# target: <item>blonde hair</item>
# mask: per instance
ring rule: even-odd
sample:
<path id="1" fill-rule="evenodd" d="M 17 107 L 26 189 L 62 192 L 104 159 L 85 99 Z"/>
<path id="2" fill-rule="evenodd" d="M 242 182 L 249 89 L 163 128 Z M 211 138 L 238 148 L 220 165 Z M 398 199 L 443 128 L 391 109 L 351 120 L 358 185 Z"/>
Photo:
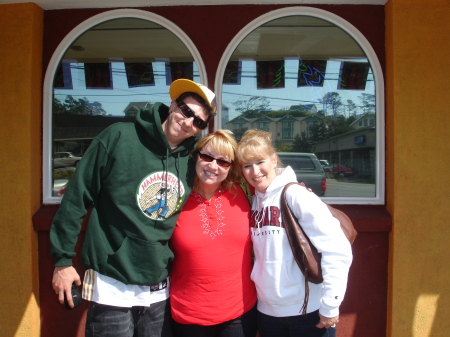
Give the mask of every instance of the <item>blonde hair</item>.
<path id="1" fill-rule="evenodd" d="M 241 173 L 240 166 L 236 159 L 236 153 L 238 146 L 236 141 L 232 135 L 226 130 L 218 130 L 215 132 L 207 135 L 198 142 L 195 149 L 192 154 L 193 157 L 197 163 L 198 158 L 198 154 L 204 147 L 209 146 L 213 150 L 218 153 L 229 158 L 232 162 L 232 164 L 229 168 L 226 179 L 222 183 L 222 187 L 226 190 L 234 189 L 236 184 L 240 182 L 241 178 Z M 194 184 L 194 190 L 197 190 L 198 184 L 198 177 L 195 175 Z"/>
<path id="2" fill-rule="evenodd" d="M 266 158 L 271 157 L 274 153 L 276 156 L 276 150 L 271 141 L 272 133 L 260 130 L 251 129 L 245 132 L 242 137 L 239 143 L 237 153 L 237 159 L 240 165 L 241 165 L 252 160 Z M 277 157 L 277 162 L 280 163 L 278 156 Z"/>

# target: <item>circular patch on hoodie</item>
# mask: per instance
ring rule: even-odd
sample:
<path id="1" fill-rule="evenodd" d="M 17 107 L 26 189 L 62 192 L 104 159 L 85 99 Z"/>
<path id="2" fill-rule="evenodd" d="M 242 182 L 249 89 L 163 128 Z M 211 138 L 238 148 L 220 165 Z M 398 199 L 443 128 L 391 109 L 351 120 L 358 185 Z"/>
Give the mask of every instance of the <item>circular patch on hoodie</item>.
<path id="1" fill-rule="evenodd" d="M 181 203 L 185 194 L 185 189 L 183 183 L 174 174 L 161 171 L 149 175 L 142 180 L 137 192 L 137 203 L 144 215 L 154 220 L 163 220 L 168 218 L 181 207 Z"/>

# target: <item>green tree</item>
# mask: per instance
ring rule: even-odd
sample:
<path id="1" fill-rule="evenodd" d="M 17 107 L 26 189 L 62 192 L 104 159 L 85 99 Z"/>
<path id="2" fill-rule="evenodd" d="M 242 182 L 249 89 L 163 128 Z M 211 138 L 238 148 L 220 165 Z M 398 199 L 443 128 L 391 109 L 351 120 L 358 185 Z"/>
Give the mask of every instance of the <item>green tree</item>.
<path id="1" fill-rule="evenodd" d="M 53 113 L 58 114 L 60 114 L 65 113 L 66 109 L 65 105 L 60 101 L 54 97 L 53 96 L 53 100 L 52 104 L 53 108 L 52 109 Z"/>
<path id="2" fill-rule="evenodd" d="M 373 113 L 374 115 L 376 108 L 376 96 L 372 94 L 370 94 L 362 93 L 362 95 L 357 97 L 362 101 L 364 112 L 365 113 Z"/>
<path id="3" fill-rule="evenodd" d="M 288 110 L 290 111 L 284 110 L 278 110 L 274 111 L 271 111 L 264 113 L 265 116 L 275 118 L 280 118 L 286 116 L 288 113 L 290 116 L 299 117 L 306 117 L 310 115 L 309 113 L 305 111 L 295 110 Z"/>
<path id="4" fill-rule="evenodd" d="M 329 120 L 329 137 L 331 137 L 339 135 L 353 130 L 354 128 L 350 125 L 355 119 L 355 117 L 345 118 L 344 116 L 340 116 L 336 118 L 334 118 Z"/>
<path id="5" fill-rule="evenodd" d="M 239 142 L 241 139 L 243 135 L 248 129 L 249 128 L 240 128 L 242 129 L 233 130 L 233 133 L 236 140 L 237 141 Z"/>
<path id="6" fill-rule="evenodd" d="M 240 112 L 243 117 L 248 118 L 252 118 L 259 117 L 264 115 L 260 112 L 268 109 L 270 102 L 266 97 L 258 96 L 253 96 L 246 100 L 239 100 L 233 103 L 236 111 Z"/>
<path id="7" fill-rule="evenodd" d="M 351 100 L 349 100 L 351 99 L 347 100 L 347 108 L 349 112 L 349 116 L 355 116 L 357 111 L 357 107 L 355 103 Z"/>
<path id="8" fill-rule="evenodd" d="M 307 132 L 302 132 L 301 135 L 297 134 L 294 139 L 292 146 L 294 152 L 313 152 L 313 146 L 310 139 L 307 138 L 306 133 Z"/>
<path id="9" fill-rule="evenodd" d="M 70 114 L 85 115 L 92 115 L 92 111 L 86 104 L 86 103 L 85 99 L 81 98 L 77 100 L 72 97 L 71 95 L 67 95 L 64 104 L 66 109 L 64 113 Z"/>
<path id="10" fill-rule="evenodd" d="M 356 120 L 356 117 L 352 116 L 348 118 L 344 116 L 340 116 L 335 118 L 331 117 L 324 117 L 326 119 L 310 127 L 311 136 L 309 139 L 309 141 L 314 143 L 319 142 L 344 133 L 354 130 L 354 129 L 350 124 Z"/>
<path id="11" fill-rule="evenodd" d="M 92 115 L 97 115 L 104 116 L 106 113 L 106 111 L 102 108 L 102 104 L 98 102 L 95 102 L 91 103 L 86 99 L 85 103 L 90 110 L 92 111 Z"/>
<path id="12" fill-rule="evenodd" d="M 325 115 L 327 115 L 329 110 L 330 111 L 331 111 L 332 116 L 337 116 L 341 114 L 343 106 L 342 105 L 341 99 L 339 93 L 335 92 L 329 92 L 324 95 L 324 96 L 322 100 L 320 100 L 323 106 L 323 110 L 325 111 Z"/>
<path id="13" fill-rule="evenodd" d="M 311 135 L 310 140 L 313 142 L 318 142 L 329 138 L 330 136 L 328 121 L 328 119 L 325 121 L 321 121 L 318 123 L 316 123 L 312 126 L 310 128 Z"/>
<path id="14" fill-rule="evenodd" d="M 53 113 L 62 114 L 92 115 L 106 115 L 106 111 L 102 108 L 102 104 L 98 102 L 91 103 L 86 97 L 75 100 L 72 95 L 67 95 L 64 103 L 53 97 Z"/>

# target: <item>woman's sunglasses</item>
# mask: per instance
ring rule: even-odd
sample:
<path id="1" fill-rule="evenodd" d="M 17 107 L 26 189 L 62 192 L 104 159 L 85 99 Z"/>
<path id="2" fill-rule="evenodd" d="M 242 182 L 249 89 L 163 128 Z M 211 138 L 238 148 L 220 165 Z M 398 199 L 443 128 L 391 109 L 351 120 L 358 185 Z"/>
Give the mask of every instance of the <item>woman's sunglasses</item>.
<path id="1" fill-rule="evenodd" d="M 178 107 L 182 115 L 186 118 L 193 118 L 193 125 L 199 129 L 203 130 L 207 127 L 208 123 L 209 122 L 205 121 L 196 115 L 194 113 L 186 104 L 179 104 Z"/>
<path id="2" fill-rule="evenodd" d="M 204 154 L 200 152 L 198 152 L 199 157 L 204 161 L 207 162 L 211 162 L 215 160 L 216 160 L 216 163 L 220 166 L 226 168 L 230 167 L 232 164 L 233 163 L 222 159 L 218 159 L 206 154 Z"/>

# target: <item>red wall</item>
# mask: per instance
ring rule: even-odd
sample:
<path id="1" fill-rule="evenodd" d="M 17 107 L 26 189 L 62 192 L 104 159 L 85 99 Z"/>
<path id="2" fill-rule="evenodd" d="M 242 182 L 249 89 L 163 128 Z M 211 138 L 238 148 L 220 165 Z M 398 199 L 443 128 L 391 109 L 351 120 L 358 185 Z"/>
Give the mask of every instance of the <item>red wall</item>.
<path id="1" fill-rule="evenodd" d="M 336 206 L 347 213 L 352 219 L 359 234 L 353 246 L 354 261 L 350 271 L 348 288 L 346 297 L 341 308 L 341 318 L 338 327 L 338 336 L 371 337 L 386 336 L 387 284 L 387 275 L 389 236 L 391 228 L 391 218 L 384 206 Z M 289 6 L 277 5 L 236 5 L 234 6 L 192 6 L 170 7 L 148 7 L 142 9 L 162 16 L 176 24 L 189 36 L 200 52 L 206 68 L 209 86 L 212 88 L 220 58 L 231 40 L 246 24 L 269 11 Z M 53 266 L 49 253 L 49 226 L 58 206 L 42 206 L 33 219 L 39 242 L 39 270 L 41 317 L 42 323 L 41 327 L 42 337 L 65 336 L 83 336 L 84 317 L 87 304 L 68 312 L 59 303 L 51 285 Z M 383 69 L 385 64 L 384 35 L 384 6 L 371 6 L 332 5 L 327 6 L 310 6 L 329 11 L 345 19 L 355 26 L 370 42 L 378 57 Z M 77 10 L 54 10 L 45 12 L 44 31 L 43 68 L 45 73 L 52 54 L 64 37 L 75 27 L 83 21 L 106 10 L 103 9 L 81 9 Z M 74 261 L 81 276 L 83 271 L 79 261 Z"/>

